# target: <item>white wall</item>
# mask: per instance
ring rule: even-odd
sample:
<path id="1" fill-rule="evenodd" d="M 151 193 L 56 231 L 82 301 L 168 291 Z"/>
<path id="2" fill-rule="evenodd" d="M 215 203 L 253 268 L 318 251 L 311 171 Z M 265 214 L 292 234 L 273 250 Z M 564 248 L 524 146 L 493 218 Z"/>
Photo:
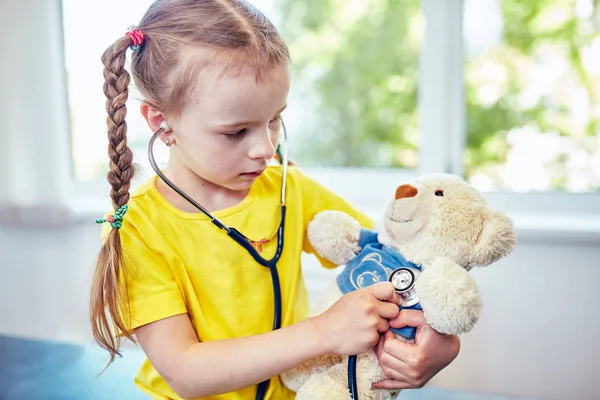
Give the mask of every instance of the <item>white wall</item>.
<path id="1" fill-rule="evenodd" d="M 600 314 L 597 309 L 600 304 L 600 297 L 597 287 L 600 277 L 599 261 L 600 250 L 598 246 L 564 246 L 540 243 L 536 244 L 523 244 L 517 247 L 513 256 L 487 270 L 474 271 L 485 301 L 483 318 L 473 331 L 463 338 L 461 354 L 453 367 L 448 369 L 436 379 L 436 383 L 450 387 L 461 387 L 559 399 L 600 399 L 600 389 L 595 378 L 600 369 L 600 345 L 596 339 L 600 330 Z"/>
<path id="2" fill-rule="evenodd" d="M 68 134 L 62 85 L 61 55 L 58 17 L 59 1 L 0 1 L 0 58 L 0 119 L 5 125 L 0 131 L 0 167 L 3 172 L 0 196 L 0 332 L 91 343 L 87 314 L 87 299 L 90 274 L 99 245 L 98 227 L 92 222 L 105 208 L 75 217 L 68 213 L 69 183 L 65 180 L 68 175 Z M 540 214 L 526 219 L 520 216 L 518 220 L 520 242 L 512 256 L 487 269 L 472 272 L 480 285 L 485 302 L 483 318 L 471 333 L 463 337 L 461 354 L 455 362 L 432 381 L 434 385 L 470 390 L 490 391 L 551 399 L 600 399 L 600 388 L 595 380 L 600 368 L 600 343 L 597 338 L 600 327 L 600 298 L 597 287 L 600 280 L 600 234 L 597 223 L 585 225 L 586 220 L 598 219 L 598 215 L 587 215 L 582 221 L 564 218 L 556 224 L 556 216 Z M 307 281 L 314 299 L 336 272 L 318 269 L 312 258 L 306 257 Z"/>

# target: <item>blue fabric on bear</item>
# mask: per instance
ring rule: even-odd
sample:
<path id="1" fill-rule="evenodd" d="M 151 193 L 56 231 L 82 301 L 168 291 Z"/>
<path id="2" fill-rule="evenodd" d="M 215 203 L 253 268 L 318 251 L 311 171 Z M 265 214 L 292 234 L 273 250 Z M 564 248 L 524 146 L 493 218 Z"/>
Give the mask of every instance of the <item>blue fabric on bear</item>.
<path id="1" fill-rule="evenodd" d="M 369 286 L 379 282 L 388 281 L 390 276 L 394 270 L 403 267 L 412 268 L 421 271 L 421 267 L 405 259 L 398 251 L 391 247 L 381 244 L 378 240 L 378 233 L 364 228 L 361 231 L 358 245 L 361 247 L 361 251 L 350 261 L 347 264 L 337 278 L 337 283 L 342 293 L 346 294 L 355 290 Z M 399 329 L 395 328 L 391 328 L 394 332 L 403 336 L 408 339 L 414 339 L 416 331 L 415 327 L 405 327 Z M 422 310 L 420 303 L 408 307 L 400 306 L 400 309 L 413 309 Z"/>

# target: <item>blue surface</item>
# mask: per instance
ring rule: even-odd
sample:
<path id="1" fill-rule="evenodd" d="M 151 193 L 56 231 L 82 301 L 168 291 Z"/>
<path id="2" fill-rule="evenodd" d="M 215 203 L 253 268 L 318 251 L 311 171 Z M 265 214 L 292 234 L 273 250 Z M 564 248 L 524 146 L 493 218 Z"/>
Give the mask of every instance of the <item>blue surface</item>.
<path id="1" fill-rule="evenodd" d="M 0 336 L 0 400 L 113 400 L 118 399 L 129 400 L 148 399 L 148 397 L 138 390 L 134 384 L 133 379 L 143 359 L 141 351 L 134 349 L 124 349 L 122 358 L 116 360 L 101 376 L 97 377 L 106 364 L 108 354 L 103 350 L 96 347 L 4 336 Z"/>
<path id="2" fill-rule="evenodd" d="M 97 375 L 107 363 L 107 352 L 97 347 L 5 336 L 0 335 L 0 400 L 140 400 L 149 398 L 137 389 L 132 381 L 144 357 L 142 352 L 138 349 L 127 348 L 123 350 L 123 358 L 117 359 L 99 378 Z M 427 387 L 419 390 L 405 390 L 400 393 L 399 400 L 533 400 L 535 399 L 494 394 L 448 390 L 431 387 Z"/>

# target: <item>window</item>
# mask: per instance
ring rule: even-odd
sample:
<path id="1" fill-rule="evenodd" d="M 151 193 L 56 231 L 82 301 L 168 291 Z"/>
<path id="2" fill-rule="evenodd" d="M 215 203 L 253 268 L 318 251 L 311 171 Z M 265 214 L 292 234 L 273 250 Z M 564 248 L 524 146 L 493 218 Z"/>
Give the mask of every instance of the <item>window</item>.
<path id="1" fill-rule="evenodd" d="M 443 2 L 402 0 L 320 0 L 317 7 L 314 0 L 252 0 L 277 25 L 290 46 L 293 59 L 293 80 L 289 106 L 284 115 L 290 135 L 290 157 L 326 184 L 363 208 L 378 213 L 389 195 L 390 182 L 397 182 L 423 172 L 447 172 L 462 175 L 505 209 L 546 212 L 598 212 L 598 188 L 600 184 L 600 61 L 599 5 L 591 0 L 448 0 Z M 70 107 L 72 116 L 74 173 L 77 182 L 103 182 L 107 166 L 102 68 L 100 56 L 106 47 L 140 19 L 151 0 L 124 3 L 117 0 L 82 5 L 75 0 L 63 0 Z M 138 111 L 139 101 L 131 91 L 128 111 L 129 142 L 145 175 L 152 173 L 146 158 L 146 146 L 150 133 Z M 156 148 L 158 164 L 166 162 L 167 153 L 163 145 Z"/>
<path id="2" fill-rule="evenodd" d="M 465 4 L 465 19 L 466 62 L 465 67 L 467 115 L 467 146 L 465 154 L 465 169 L 467 178 L 487 190 L 505 189 L 518 192 L 557 190 L 572 192 L 596 191 L 600 186 L 600 4 L 591 0 L 562 1 L 550 0 L 467 0 Z"/>
<path id="3" fill-rule="evenodd" d="M 419 4 L 408 0 L 388 4 L 358 1 L 343 3 L 330 1 L 314 8 L 309 2 L 292 0 L 274 1 L 253 1 L 279 26 L 289 42 L 294 62 L 294 75 L 289 108 L 285 115 L 290 138 L 290 156 L 304 166 L 402 167 L 415 168 L 418 161 L 417 82 L 418 74 L 418 56 L 422 27 Z M 142 14 L 153 1 L 147 0 L 126 5 L 116 0 L 105 1 L 95 9 L 74 0 L 63 0 L 70 107 L 72 117 L 74 174 L 76 180 L 86 182 L 103 179 L 107 170 L 105 119 L 101 54 L 115 40 L 125 32 L 127 26 L 140 20 Z M 129 143 L 144 171 L 151 171 L 145 159 L 147 141 L 149 137 L 148 128 L 138 112 L 139 98 L 130 95 L 127 118 Z M 387 42 L 378 40 L 381 34 L 391 38 L 402 38 L 391 52 Z M 161 155 L 164 161 L 167 153 L 163 151 Z M 365 30 L 373 32 L 365 36 Z"/>

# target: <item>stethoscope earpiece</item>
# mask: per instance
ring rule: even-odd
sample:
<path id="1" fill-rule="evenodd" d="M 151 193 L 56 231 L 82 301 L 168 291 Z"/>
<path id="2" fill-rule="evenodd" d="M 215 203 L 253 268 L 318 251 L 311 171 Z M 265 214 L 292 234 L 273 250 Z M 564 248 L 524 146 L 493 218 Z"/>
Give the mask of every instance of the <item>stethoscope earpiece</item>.
<path id="1" fill-rule="evenodd" d="M 170 129 L 168 124 L 166 120 L 163 120 L 160 125 L 160 128 L 164 130 L 164 131 L 168 131 Z"/>

